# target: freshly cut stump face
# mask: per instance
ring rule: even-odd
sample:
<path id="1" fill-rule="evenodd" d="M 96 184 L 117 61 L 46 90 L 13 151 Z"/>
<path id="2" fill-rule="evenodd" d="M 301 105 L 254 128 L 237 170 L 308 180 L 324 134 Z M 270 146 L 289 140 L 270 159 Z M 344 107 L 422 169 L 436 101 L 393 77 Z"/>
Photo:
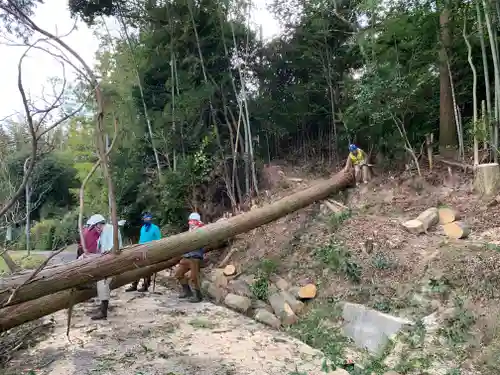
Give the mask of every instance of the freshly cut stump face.
<path id="1" fill-rule="evenodd" d="M 300 288 L 299 293 L 299 298 L 304 299 L 310 299 L 315 298 L 317 293 L 317 289 L 315 285 L 313 284 L 308 284 Z"/>
<path id="2" fill-rule="evenodd" d="M 470 228 L 466 223 L 462 222 L 452 222 L 454 223 L 449 223 L 444 225 L 443 228 L 445 233 L 447 237 L 454 239 L 462 239 L 467 237 L 470 233 Z"/>
<path id="3" fill-rule="evenodd" d="M 458 217 L 457 213 L 453 210 L 449 208 L 439 208 L 438 212 L 439 218 L 439 223 L 442 225 L 448 224 L 453 222 L 457 220 L 459 218 Z"/>
<path id="4" fill-rule="evenodd" d="M 425 232 L 423 224 L 421 221 L 415 219 L 407 221 L 401 225 L 409 232 L 414 234 L 418 234 L 423 233 Z"/>
<path id="5" fill-rule="evenodd" d="M 236 272 L 236 267 L 233 265 L 227 265 L 224 269 L 223 273 L 224 273 L 225 276 L 231 276 L 235 274 Z"/>

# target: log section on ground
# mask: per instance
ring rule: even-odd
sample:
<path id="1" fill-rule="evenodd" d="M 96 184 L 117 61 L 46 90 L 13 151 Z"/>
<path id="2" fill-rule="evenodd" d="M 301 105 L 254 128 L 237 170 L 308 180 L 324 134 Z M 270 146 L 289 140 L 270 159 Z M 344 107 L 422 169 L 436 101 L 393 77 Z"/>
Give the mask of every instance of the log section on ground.
<path id="1" fill-rule="evenodd" d="M 465 172 L 473 172 L 475 168 L 471 165 L 451 160 L 446 159 L 439 155 L 434 155 L 433 158 L 437 161 L 449 166 L 460 168 Z"/>
<path id="2" fill-rule="evenodd" d="M 308 284 L 300 288 L 299 293 L 299 297 L 302 299 L 311 299 L 316 297 L 317 289 L 315 285 L 313 284 Z"/>
<path id="3" fill-rule="evenodd" d="M 455 221 L 459 218 L 459 215 L 453 210 L 449 208 L 443 207 L 438 209 L 439 220 L 439 224 L 443 225 L 454 222 Z"/>
<path id="4" fill-rule="evenodd" d="M 428 229 L 435 225 L 439 222 L 438 209 L 433 207 L 426 210 L 419 215 L 416 219 L 408 221 L 402 224 L 405 229 L 409 232 L 415 234 L 426 233 Z"/>
<path id="5" fill-rule="evenodd" d="M 459 222 L 454 222 L 446 224 L 442 227 L 447 237 L 454 239 L 462 239 L 467 237 L 470 233 L 470 228 L 466 223 L 458 221 Z"/>
<path id="6" fill-rule="evenodd" d="M 417 220 L 421 222 L 422 222 L 424 231 L 427 232 L 427 230 L 431 228 L 436 225 L 439 221 L 438 209 L 434 207 L 431 207 L 426 210 L 419 215 L 416 219 Z"/>
<path id="7" fill-rule="evenodd" d="M 97 295 L 96 288 L 83 290 L 65 290 L 36 299 L 0 309 L 0 333 L 30 321 L 35 320 L 63 309 L 69 308 L 72 303 L 76 304 L 87 300 Z M 158 263 L 154 265 L 127 272 L 113 278 L 110 287 L 115 289 L 139 279 L 168 268 L 175 266 L 181 258 L 179 257 L 167 261 Z"/>
<path id="8" fill-rule="evenodd" d="M 474 179 L 474 187 L 477 192 L 483 195 L 489 196 L 492 195 L 496 195 L 500 186 L 500 166 L 496 163 L 489 163 L 487 164 L 479 164 L 476 169 Z"/>
<path id="9" fill-rule="evenodd" d="M 113 254 L 107 254 L 97 258 L 79 260 L 66 265 L 43 271 L 27 283 L 23 285 L 27 278 L 26 276 L 11 277 L 0 281 L 0 306 L 5 306 L 13 290 L 18 288 L 9 305 L 31 300 L 63 290 L 72 288 L 92 281 L 96 281 L 139 268 L 162 262 L 212 243 L 218 242 L 268 223 L 307 206 L 347 187 L 353 182 L 353 170 L 344 170 L 331 178 L 291 195 L 271 204 L 231 218 L 227 220 L 210 224 L 196 231 L 188 232 L 140 245 L 136 245 L 123 250 L 119 255 Z"/>

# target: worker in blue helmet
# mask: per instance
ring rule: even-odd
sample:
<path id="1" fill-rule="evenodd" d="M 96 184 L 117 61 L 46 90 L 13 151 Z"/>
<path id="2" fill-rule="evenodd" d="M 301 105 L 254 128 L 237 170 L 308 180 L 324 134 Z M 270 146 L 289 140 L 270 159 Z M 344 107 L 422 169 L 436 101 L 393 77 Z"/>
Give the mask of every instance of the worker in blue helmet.
<path id="1" fill-rule="evenodd" d="M 158 226 L 152 223 L 153 217 L 151 213 L 147 212 L 142 215 L 143 224 L 140 231 L 139 244 L 142 244 L 161 239 L 161 232 Z M 125 290 L 128 292 L 136 291 L 143 292 L 147 292 L 151 283 L 151 276 L 143 278 L 143 283 L 140 289 L 137 289 L 139 281 L 133 282 L 130 287 Z"/>
<path id="2" fill-rule="evenodd" d="M 349 158 L 353 165 L 354 166 L 356 183 L 358 183 L 364 178 L 362 172 L 362 168 L 367 166 L 366 157 L 366 153 L 360 148 L 354 144 L 349 144 Z M 364 183 L 367 183 L 367 180 L 363 180 Z"/>

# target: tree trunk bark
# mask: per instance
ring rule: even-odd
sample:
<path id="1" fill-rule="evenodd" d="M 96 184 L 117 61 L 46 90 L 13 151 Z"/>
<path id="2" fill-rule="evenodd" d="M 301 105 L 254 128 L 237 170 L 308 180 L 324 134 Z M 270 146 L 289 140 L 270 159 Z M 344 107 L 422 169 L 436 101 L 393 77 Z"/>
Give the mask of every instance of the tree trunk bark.
<path id="1" fill-rule="evenodd" d="M 30 301 L 0 309 L 0 333 L 25 323 L 38 319 L 42 317 L 56 312 L 62 309 L 69 308 L 72 303 L 76 304 L 87 300 L 97 295 L 95 288 L 86 290 L 65 290 Z M 158 263 L 154 265 L 127 272 L 112 279 L 110 287 L 115 289 L 134 281 L 165 269 L 175 266 L 180 258 L 175 258 L 168 261 Z"/>
<path id="2" fill-rule="evenodd" d="M 331 178 L 271 204 L 234 217 L 228 220 L 210 224 L 198 231 L 184 233 L 142 245 L 134 245 L 119 254 L 107 254 L 97 258 L 79 260 L 63 266 L 48 270 L 41 271 L 38 275 L 24 285 L 23 284 L 28 278 L 24 275 L 0 280 L 0 305 L 6 306 L 12 291 L 18 288 L 8 305 L 12 305 L 31 300 L 90 282 L 99 280 L 139 268 L 166 261 L 172 258 L 193 250 L 227 239 L 273 221 L 277 219 L 307 206 L 318 200 L 322 200 L 334 193 L 344 189 L 352 183 L 354 178 L 352 170 L 345 170 L 335 175 Z"/>
<path id="3" fill-rule="evenodd" d="M 441 44 L 439 52 L 440 80 L 440 125 L 439 144 L 440 154 L 447 157 L 455 157 L 457 148 L 457 133 L 454 120 L 454 107 L 452 97 L 447 55 L 447 51 L 451 43 L 451 36 L 449 28 L 450 11 L 446 6 L 440 14 L 440 40 Z"/>
<path id="4" fill-rule="evenodd" d="M 2 250 L 0 253 L 1 253 L 1 257 L 4 261 L 6 263 L 7 267 L 11 273 L 15 273 L 15 272 L 19 271 L 20 267 L 19 268 L 15 262 L 14 262 L 10 256 L 7 251 Z"/>

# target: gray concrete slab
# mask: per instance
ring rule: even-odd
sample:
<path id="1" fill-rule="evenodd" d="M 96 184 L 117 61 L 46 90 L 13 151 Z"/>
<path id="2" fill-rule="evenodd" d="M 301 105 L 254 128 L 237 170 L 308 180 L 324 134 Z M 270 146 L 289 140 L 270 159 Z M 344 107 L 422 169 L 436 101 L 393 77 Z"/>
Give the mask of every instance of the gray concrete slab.
<path id="1" fill-rule="evenodd" d="M 342 316 L 344 321 L 343 328 L 344 335 L 352 339 L 356 345 L 360 348 L 366 349 L 374 354 L 381 354 L 388 343 L 390 338 L 392 338 L 406 326 L 414 324 L 411 321 L 380 312 L 359 304 L 344 302 Z"/>

